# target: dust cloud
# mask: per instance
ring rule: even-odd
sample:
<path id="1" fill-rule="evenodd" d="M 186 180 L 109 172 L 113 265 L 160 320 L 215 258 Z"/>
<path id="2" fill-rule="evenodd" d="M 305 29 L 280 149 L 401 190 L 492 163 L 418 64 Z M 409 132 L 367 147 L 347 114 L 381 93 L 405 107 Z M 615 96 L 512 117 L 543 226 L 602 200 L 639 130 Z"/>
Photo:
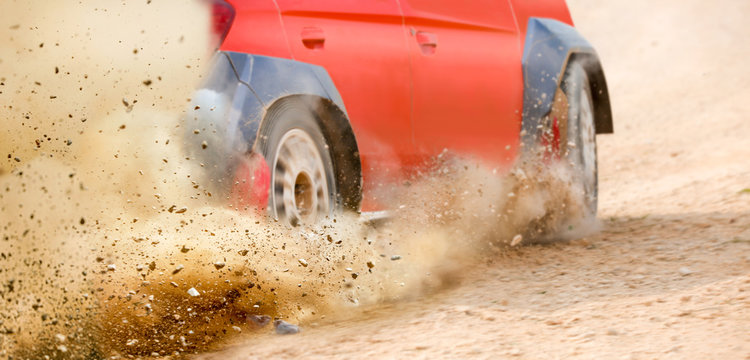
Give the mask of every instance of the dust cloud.
<path id="1" fill-rule="evenodd" d="M 200 3 L 172 1 L 115 2 L 4 2 L 0 7 L 0 23 L 8 25 L 0 32 L 0 116 L 4 122 L 0 135 L 0 225 L 3 231 L 0 240 L 0 355 L 15 358 L 98 358 L 120 355 L 158 356 L 202 351 L 222 339 L 257 328 L 249 316 L 264 315 L 300 323 L 366 305 L 414 297 L 460 278 L 461 270 L 503 248 L 542 238 L 559 237 L 591 227 L 582 219 L 567 166 L 522 158 L 510 172 L 445 152 L 435 162 L 430 174 L 392 191 L 392 221 L 378 225 L 364 224 L 355 214 L 345 214 L 317 225 L 289 229 L 265 217 L 234 211 L 221 191 L 206 183 L 205 165 L 192 158 L 180 122 L 212 54 L 207 13 Z"/>

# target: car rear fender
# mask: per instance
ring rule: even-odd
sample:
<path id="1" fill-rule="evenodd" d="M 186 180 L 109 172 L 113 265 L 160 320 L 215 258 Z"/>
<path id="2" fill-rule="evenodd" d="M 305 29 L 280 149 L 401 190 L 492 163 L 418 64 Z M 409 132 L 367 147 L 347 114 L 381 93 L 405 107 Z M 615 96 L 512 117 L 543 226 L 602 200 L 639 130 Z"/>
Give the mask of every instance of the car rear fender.
<path id="1" fill-rule="evenodd" d="M 361 168 L 357 143 L 342 99 L 326 70 L 318 66 L 291 60 L 236 52 L 219 52 L 229 60 L 238 81 L 246 90 L 238 91 L 242 96 L 234 96 L 233 113 L 228 116 L 227 140 L 235 138 L 240 134 L 241 141 L 246 147 L 247 151 L 256 149 L 257 139 L 267 112 L 275 106 L 291 98 L 304 99 L 316 113 L 321 128 L 329 144 L 342 204 L 349 209 L 358 210 L 361 202 Z"/>
<path id="2" fill-rule="evenodd" d="M 558 95 L 563 75 L 569 63 L 573 61 L 582 63 L 587 72 L 593 93 L 596 133 L 613 133 L 611 109 L 605 77 L 597 54 L 592 46 L 571 26 L 556 20 L 531 17 L 528 24 L 522 61 L 524 84 L 522 141 L 527 148 L 538 142 L 541 131 L 539 126 L 553 109 L 554 100 Z"/>

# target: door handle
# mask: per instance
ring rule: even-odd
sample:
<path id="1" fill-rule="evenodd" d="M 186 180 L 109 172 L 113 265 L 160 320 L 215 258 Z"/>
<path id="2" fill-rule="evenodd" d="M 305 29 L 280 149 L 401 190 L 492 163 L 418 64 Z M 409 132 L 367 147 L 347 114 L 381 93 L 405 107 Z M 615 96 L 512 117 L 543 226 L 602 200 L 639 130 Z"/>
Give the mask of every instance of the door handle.
<path id="1" fill-rule="evenodd" d="M 301 32 L 301 39 L 304 46 L 309 49 L 316 50 L 320 50 L 324 48 L 325 40 L 325 35 L 322 29 L 315 27 L 304 27 Z"/>
<path id="2" fill-rule="evenodd" d="M 422 31 L 418 31 L 416 34 L 416 40 L 420 47 L 420 49 L 424 55 L 433 55 L 436 53 L 436 49 L 438 44 L 438 38 L 436 34 Z"/>

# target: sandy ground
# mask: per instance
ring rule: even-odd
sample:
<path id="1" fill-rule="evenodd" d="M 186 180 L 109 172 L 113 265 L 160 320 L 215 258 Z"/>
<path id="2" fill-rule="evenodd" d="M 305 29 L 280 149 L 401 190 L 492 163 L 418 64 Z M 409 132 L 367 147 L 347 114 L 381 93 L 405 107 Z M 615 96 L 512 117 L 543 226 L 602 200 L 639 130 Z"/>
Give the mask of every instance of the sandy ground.
<path id="1" fill-rule="evenodd" d="M 724 0 L 711 2 L 674 0 L 656 2 L 641 0 L 594 1 L 570 0 L 570 8 L 580 31 L 597 47 L 608 75 L 615 120 L 615 135 L 599 136 L 601 233 L 583 239 L 550 245 L 532 245 L 499 253 L 488 262 L 465 271 L 458 284 L 412 301 L 397 302 L 366 309 L 344 320 L 322 319 L 319 323 L 307 324 L 298 335 L 280 336 L 271 332 L 244 336 L 217 352 L 198 356 L 203 359 L 286 358 L 369 358 L 688 359 L 750 359 L 750 189 L 750 151 L 749 90 L 750 27 L 744 18 L 750 13 L 750 1 Z"/>

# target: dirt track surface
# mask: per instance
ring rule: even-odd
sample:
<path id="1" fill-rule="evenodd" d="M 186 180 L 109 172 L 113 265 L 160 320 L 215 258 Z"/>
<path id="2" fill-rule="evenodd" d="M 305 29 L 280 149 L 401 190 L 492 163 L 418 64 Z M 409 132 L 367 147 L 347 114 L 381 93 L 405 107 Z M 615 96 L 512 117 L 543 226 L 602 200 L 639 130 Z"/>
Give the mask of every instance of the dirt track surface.
<path id="1" fill-rule="evenodd" d="M 326 319 L 305 326 L 300 334 L 283 336 L 268 333 L 244 336 L 215 353 L 198 356 L 203 359 L 288 358 L 389 358 L 668 359 L 750 359 L 750 189 L 750 105 L 747 101 L 750 73 L 746 67 L 750 52 L 750 27 L 745 18 L 750 12 L 750 3 L 743 1 L 613 1 L 601 3 L 578 0 L 569 2 L 576 25 L 598 50 L 609 80 L 615 120 L 615 134 L 599 137 L 601 232 L 586 238 L 552 245 L 530 245 L 501 253 L 461 275 L 461 281 L 453 287 L 410 301 L 397 302 L 363 310 L 363 314 L 341 321 Z"/>

